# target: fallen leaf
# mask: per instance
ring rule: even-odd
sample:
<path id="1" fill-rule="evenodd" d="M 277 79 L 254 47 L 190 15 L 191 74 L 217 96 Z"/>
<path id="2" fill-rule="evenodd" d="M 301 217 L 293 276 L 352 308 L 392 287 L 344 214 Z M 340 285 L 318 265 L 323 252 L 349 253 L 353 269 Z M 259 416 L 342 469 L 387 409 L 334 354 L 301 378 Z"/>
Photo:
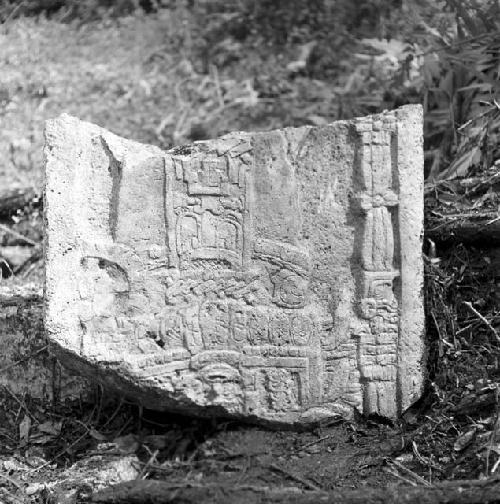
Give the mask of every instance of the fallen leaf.
<path id="1" fill-rule="evenodd" d="M 113 440 L 113 442 L 118 450 L 123 454 L 131 454 L 136 452 L 140 445 L 138 441 L 136 436 L 132 434 L 129 434 L 124 436 L 118 437 Z"/>
<path id="2" fill-rule="evenodd" d="M 27 444 L 29 440 L 29 436 L 32 423 L 30 417 L 26 414 L 23 419 L 19 425 L 19 435 L 21 443 L 21 445 L 23 445 Z"/>
<path id="3" fill-rule="evenodd" d="M 108 437 L 98 431 L 94 428 L 91 428 L 89 431 L 90 436 L 96 440 L 99 441 L 106 441 Z"/>
<path id="4" fill-rule="evenodd" d="M 160 450 L 166 448 L 169 443 L 169 440 L 167 435 L 149 435 L 144 438 L 144 444 L 146 444 L 150 449 L 155 450 Z"/>
<path id="5" fill-rule="evenodd" d="M 474 439 L 476 434 L 476 430 L 475 429 L 471 429 L 457 438 L 454 444 L 454 450 L 458 452 L 462 451 L 466 448 L 472 443 Z"/>
<path id="6" fill-rule="evenodd" d="M 37 426 L 37 430 L 46 434 L 51 434 L 49 435 L 57 436 L 61 433 L 62 425 L 62 421 L 55 422 L 50 420 L 47 421 Z"/>

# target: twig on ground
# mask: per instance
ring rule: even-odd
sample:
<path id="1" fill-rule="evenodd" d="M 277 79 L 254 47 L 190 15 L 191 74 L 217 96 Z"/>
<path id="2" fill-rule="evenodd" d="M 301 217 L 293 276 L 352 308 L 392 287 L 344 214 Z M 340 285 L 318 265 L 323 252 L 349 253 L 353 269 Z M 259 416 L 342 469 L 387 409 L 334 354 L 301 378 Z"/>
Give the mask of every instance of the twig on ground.
<path id="1" fill-rule="evenodd" d="M 11 234 L 17 238 L 35 247 L 40 244 L 28 238 L 14 230 L 3 224 L 0 224 L 0 229 L 6 232 Z"/>
<path id="2" fill-rule="evenodd" d="M 7 481 L 13 485 L 18 489 L 22 491 L 23 491 L 23 486 L 17 481 L 11 477 L 4 474 L 0 472 L 0 478 L 5 479 L 3 480 Z"/>
<path id="3" fill-rule="evenodd" d="M 416 443 L 413 440 L 412 445 L 412 450 L 415 457 L 422 465 L 438 471 L 443 473 L 443 468 L 433 462 L 427 457 L 422 456 L 419 451 Z"/>
<path id="4" fill-rule="evenodd" d="M 386 470 L 387 472 L 396 478 L 412 486 L 417 486 L 417 484 L 415 481 L 411 480 L 410 479 L 403 476 L 399 473 L 392 467 L 387 467 Z"/>
<path id="5" fill-rule="evenodd" d="M 498 457 L 491 470 L 491 474 L 494 474 L 497 470 L 500 464 L 500 453 L 498 453 L 498 450 L 494 450 L 494 447 L 497 441 L 497 433 L 500 432 L 500 410 L 497 406 L 496 410 L 495 419 L 488 444 L 486 458 L 486 474 L 490 473 L 489 472 L 489 462 L 490 456 L 492 452 L 496 452 Z M 498 401 L 500 393 L 500 388 L 498 385 L 495 391 L 495 398 L 498 406 Z"/>
<path id="6" fill-rule="evenodd" d="M 301 446 L 298 450 L 299 451 L 314 445 L 331 438 L 332 437 L 331 435 L 327 435 L 318 439 L 305 444 Z"/>
<path id="7" fill-rule="evenodd" d="M 500 337 L 495 329 L 486 318 L 473 307 L 471 303 L 467 301 L 463 301 L 463 304 L 486 325 L 490 331 L 494 336 L 497 342 L 500 343 Z"/>
<path id="8" fill-rule="evenodd" d="M 310 490 L 321 491 L 319 487 L 307 480 L 275 464 L 269 464 L 269 468 L 273 470 L 281 473 L 288 477 L 294 481 L 300 483 L 306 488 Z"/>
<path id="9" fill-rule="evenodd" d="M 109 417 L 105 423 L 102 427 L 102 429 L 106 428 L 107 426 L 111 424 L 111 423 L 115 418 L 119 412 L 122 407 L 124 403 L 124 400 L 122 396 L 119 401 L 119 403 L 117 407 L 110 417 Z"/>
<path id="10" fill-rule="evenodd" d="M 27 415 L 34 421 L 36 421 L 35 417 L 28 408 L 26 404 L 23 400 L 18 398 L 9 388 L 2 384 L 0 384 L 0 388 L 1 387 L 17 402 L 20 407 L 25 413 Z"/>
<path id="11" fill-rule="evenodd" d="M 53 458 L 34 468 L 29 471 L 29 474 L 35 473 L 48 466 L 56 462 L 58 458 L 65 454 L 69 449 L 73 447 L 84 438 L 88 435 L 89 435 L 87 431 L 85 433 L 80 436 L 68 446 L 63 450 L 61 451 L 55 456 Z"/>
<path id="12" fill-rule="evenodd" d="M 42 257 L 41 249 L 38 245 L 33 249 L 33 253 L 21 264 L 15 267 L 12 274 L 17 275 L 21 273 L 23 277 L 27 276 L 27 272 L 28 273 L 35 267 L 38 260 Z"/>
<path id="13" fill-rule="evenodd" d="M 153 468 L 154 462 L 157 461 L 157 457 L 159 453 L 160 450 L 156 449 L 151 455 L 147 462 L 144 464 L 138 476 L 137 475 L 137 479 L 146 479 L 148 472 L 149 469 Z"/>
<path id="14" fill-rule="evenodd" d="M 27 361 L 46 350 L 47 350 L 48 346 L 49 345 L 45 345 L 45 346 L 39 349 L 27 356 L 8 365 L 3 368 L 0 368 L 0 374 L 1 374 Z"/>
<path id="15" fill-rule="evenodd" d="M 413 478 L 412 485 L 416 485 L 419 483 L 422 485 L 429 486 L 430 484 L 428 481 L 396 460 L 387 459 L 388 466 L 393 467 L 402 471 L 412 478 Z"/>

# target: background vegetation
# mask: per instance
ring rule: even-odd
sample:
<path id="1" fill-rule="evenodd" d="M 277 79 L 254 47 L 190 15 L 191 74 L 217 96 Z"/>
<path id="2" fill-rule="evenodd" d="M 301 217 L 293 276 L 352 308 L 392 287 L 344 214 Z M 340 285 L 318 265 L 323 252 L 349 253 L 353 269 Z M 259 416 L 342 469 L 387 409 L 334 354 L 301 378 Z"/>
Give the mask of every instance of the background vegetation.
<path id="1" fill-rule="evenodd" d="M 315 124 L 371 113 L 409 103 L 423 103 L 425 110 L 426 174 L 429 181 L 467 175 L 492 165 L 498 157 L 500 111 L 498 107 L 500 51 L 500 8 L 497 0 L 362 0 L 354 3 L 348 0 L 168 0 L 1 0 L 0 7 L 2 56 L 0 60 L 0 117 L 7 117 L 2 129 L 3 145 L 9 145 L 12 158 L 19 154 L 36 156 L 40 146 L 36 131 L 26 138 L 26 124 L 41 130 L 41 120 L 64 109 L 100 123 L 123 134 L 166 147 L 191 140 L 215 136 L 232 129 L 262 129 L 303 124 Z M 17 114 L 11 114 L 17 98 Z"/>

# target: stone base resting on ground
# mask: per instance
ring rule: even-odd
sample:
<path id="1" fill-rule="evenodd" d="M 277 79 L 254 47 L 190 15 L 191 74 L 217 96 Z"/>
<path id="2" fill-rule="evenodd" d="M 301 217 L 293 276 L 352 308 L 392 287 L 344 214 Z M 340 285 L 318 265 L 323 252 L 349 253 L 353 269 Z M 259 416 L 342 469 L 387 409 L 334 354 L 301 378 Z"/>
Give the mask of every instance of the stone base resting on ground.
<path id="1" fill-rule="evenodd" d="M 46 281 L 45 290 L 45 329 L 62 363 L 111 387 L 151 408 L 287 424 L 303 424 L 338 415 L 350 416 L 354 410 L 394 418 L 421 396 L 424 380 L 424 351 L 423 274 L 421 246 L 423 227 L 422 107 L 407 106 L 392 112 L 328 125 L 257 133 L 233 133 L 218 139 L 165 151 L 120 138 L 94 125 L 66 115 L 46 123 L 46 184 L 44 197 Z"/>

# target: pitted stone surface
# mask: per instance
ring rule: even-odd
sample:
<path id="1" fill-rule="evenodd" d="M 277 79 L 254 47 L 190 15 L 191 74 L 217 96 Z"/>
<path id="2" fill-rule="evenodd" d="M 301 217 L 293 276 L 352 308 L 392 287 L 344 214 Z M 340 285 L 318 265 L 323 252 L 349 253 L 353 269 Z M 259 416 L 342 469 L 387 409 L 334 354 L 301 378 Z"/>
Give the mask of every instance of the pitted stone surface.
<path id="1" fill-rule="evenodd" d="M 424 367 L 421 236 L 423 219 L 422 113 L 420 106 L 407 106 L 392 112 L 328 125 L 259 133 L 233 133 L 222 138 L 166 151 L 122 139 L 96 126 L 65 115 L 47 123 L 45 208 L 46 250 L 45 322 L 47 332 L 64 363 L 115 387 L 149 407 L 206 415 L 219 415 L 282 423 L 305 423 L 337 414 L 348 415 L 354 410 L 395 417 L 419 397 L 423 387 Z"/>

